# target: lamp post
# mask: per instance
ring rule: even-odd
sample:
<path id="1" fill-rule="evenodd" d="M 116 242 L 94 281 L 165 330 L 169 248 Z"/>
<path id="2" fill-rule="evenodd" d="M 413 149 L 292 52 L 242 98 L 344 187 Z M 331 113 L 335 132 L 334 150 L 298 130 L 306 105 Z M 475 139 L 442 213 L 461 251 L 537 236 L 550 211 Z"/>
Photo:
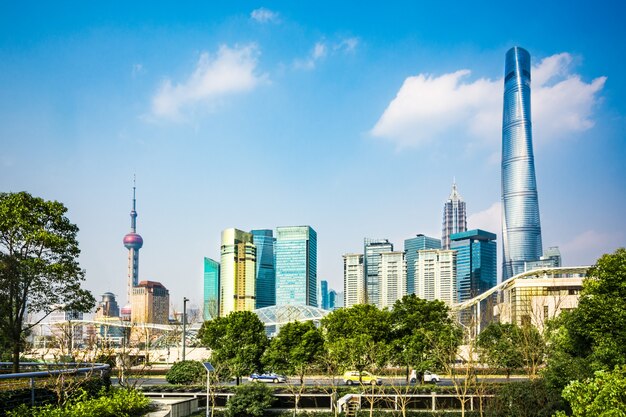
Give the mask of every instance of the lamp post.
<path id="1" fill-rule="evenodd" d="M 202 364 L 203 365 L 207 371 L 207 389 L 206 410 L 206 417 L 212 416 L 212 408 L 210 412 L 210 372 L 214 371 L 214 368 L 211 363 L 207 362 Z"/>
<path id="2" fill-rule="evenodd" d="M 183 302 L 183 315 L 182 319 L 183 323 L 182 340 L 182 361 L 185 361 L 186 337 L 186 304 L 189 300 L 188 298 L 184 297 Z"/>

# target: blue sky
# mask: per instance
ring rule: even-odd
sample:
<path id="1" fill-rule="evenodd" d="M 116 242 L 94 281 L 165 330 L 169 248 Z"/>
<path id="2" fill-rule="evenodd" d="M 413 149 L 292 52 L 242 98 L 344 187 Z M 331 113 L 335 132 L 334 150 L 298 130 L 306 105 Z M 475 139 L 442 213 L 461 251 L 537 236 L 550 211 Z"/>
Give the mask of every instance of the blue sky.
<path id="1" fill-rule="evenodd" d="M 533 134 L 544 247 L 559 245 L 566 265 L 590 264 L 601 254 L 626 245 L 626 167 L 626 107 L 624 6 L 613 2 L 525 2 L 523 8 L 500 2 L 422 5 L 417 2 L 196 2 L 182 6 L 157 2 L 57 2 L 49 4 L 1 3 L 0 13 L 0 191 L 24 191 L 67 204 L 70 219 L 80 227 L 81 263 L 88 273 L 86 287 L 98 295 L 111 290 L 125 303 L 127 253 L 121 239 L 128 232 L 133 173 L 137 175 L 138 229 L 145 242 L 140 257 L 140 278 L 159 281 L 169 288 L 173 305 L 179 309 L 184 296 L 201 303 L 203 255 L 219 259 L 220 231 L 231 226 L 243 229 L 309 224 L 318 231 L 318 276 L 337 290 L 342 286 L 342 253 L 362 251 L 363 237 L 388 238 L 401 250 L 405 239 L 419 233 L 440 236 L 442 207 L 449 194 L 453 177 L 468 207 L 470 226 L 500 233 L 500 158 L 503 55 L 514 44 L 526 48 L 533 57 Z"/>

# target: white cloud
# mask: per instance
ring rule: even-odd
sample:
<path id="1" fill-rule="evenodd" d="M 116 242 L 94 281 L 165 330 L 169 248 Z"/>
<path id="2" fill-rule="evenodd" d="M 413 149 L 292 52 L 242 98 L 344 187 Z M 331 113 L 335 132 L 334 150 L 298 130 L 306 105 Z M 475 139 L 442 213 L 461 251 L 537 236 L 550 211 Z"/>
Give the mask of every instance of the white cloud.
<path id="1" fill-rule="evenodd" d="M 250 17 L 254 20 L 260 23 L 266 23 L 270 22 L 279 23 L 279 15 L 278 13 L 265 8 L 259 8 L 251 11 Z"/>
<path id="2" fill-rule="evenodd" d="M 619 247 L 625 247 L 625 237 L 623 232 L 599 232 L 595 230 L 587 230 L 571 239 L 570 241 L 559 246 L 563 257 L 563 261 L 565 265 L 592 265 L 603 253 L 612 253 Z"/>
<path id="3" fill-rule="evenodd" d="M 254 45 L 233 48 L 223 45 L 219 49 L 216 55 L 212 56 L 207 53 L 202 53 L 192 74 L 185 80 L 179 83 L 173 83 L 168 78 L 163 82 L 152 101 L 152 110 L 154 115 L 165 118 L 176 119 L 180 117 L 183 108 L 199 103 L 209 104 L 222 97 L 251 90 L 264 80 L 265 76 L 256 74 L 257 64 L 258 48 Z"/>
<path id="4" fill-rule="evenodd" d="M 501 202 L 495 202 L 485 210 L 469 215 L 467 222 L 468 226 L 468 230 L 476 229 L 480 229 L 488 231 L 498 235 L 498 241 L 500 241 L 501 229 Z"/>
<path id="5" fill-rule="evenodd" d="M 358 44 L 358 38 L 351 37 L 353 38 L 343 38 L 336 42 L 330 44 L 326 42 L 320 41 L 315 44 L 308 56 L 304 59 L 296 59 L 293 64 L 295 69 L 311 70 L 315 68 L 318 62 L 322 61 L 330 54 L 345 54 L 354 52 Z"/>
<path id="6" fill-rule="evenodd" d="M 408 77 L 371 131 L 373 136 L 388 140 L 400 147 L 410 147 L 451 135 L 461 135 L 467 139 L 484 141 L 491 144 L 500 143 L 501 133 L 503 79 L 493 80 L 483 78 L 473 81 L 466 81 L 470 74 L 469 70 L 463 69 L 455 72 L 438 76 L 424 74 Z M 604 86 L 607 77 L 599 77 L 588 83 L 581 80 L 580 75 L 571 72 L 572 58 L 570 54 L 562 53 L 545 58 L 532 68 L 531 102 L 534 140 L 540 142 L 565 138 L 576 132 L 587 130 L 594 125 L 592 117 L 593 107 L 600 100 L 597 96 Z"/>

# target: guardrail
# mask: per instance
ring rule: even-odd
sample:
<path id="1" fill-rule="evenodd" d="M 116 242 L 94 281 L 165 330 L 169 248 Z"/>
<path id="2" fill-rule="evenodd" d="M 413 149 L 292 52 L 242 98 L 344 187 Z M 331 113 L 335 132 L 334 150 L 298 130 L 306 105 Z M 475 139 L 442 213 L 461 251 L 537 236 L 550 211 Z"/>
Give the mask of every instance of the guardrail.
<path id="1" fill-rule="evenodd" d="M 108 376 L 110 369 L 109 364 L 91 363 L 54 363 L 22 362 L 19 367 L 42 369 L 37 371 L 14 373 L 0 374 L 0 390 L 5 391 L 25 389 L 25 385 L 22 381 L 26 380 L 28 388 L 30 389 L 30 400 L 31 406 L 35 406 L 36 394 L 36 378 L 48 378 L 52 376 L 63 375 L 79 375 L 84 374 L 97 375 L 101 378 Z M 8 362 L 0 362 L 0 367 L 6 367 L 13 364 Z M 13 380 L 13 384 L 5 382 Z"/>

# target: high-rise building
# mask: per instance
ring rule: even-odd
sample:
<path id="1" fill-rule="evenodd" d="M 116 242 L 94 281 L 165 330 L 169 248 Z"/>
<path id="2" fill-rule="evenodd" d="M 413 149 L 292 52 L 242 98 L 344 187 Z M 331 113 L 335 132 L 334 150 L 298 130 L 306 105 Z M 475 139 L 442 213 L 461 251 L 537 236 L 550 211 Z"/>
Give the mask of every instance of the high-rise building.
<path id="1" fill-rule="evenodd" d="M 451 241 L 451 249 L 456 250 L 457 302 L 463 302 L 479 295 L 497 285 L 497 252 L 496 235 L 492 233 L 479 229 L 476 229 L 450 235 Z"/>
<path id="2" fill-rule="evenodd" d="M 150 281 L 141 281 L 137 286 L 133 287 L 131 302 L 132 303 L 131 318 L 131 323 L 142 323 L 165 324 L 169 324 L 169 292 L 160 282 Z"/>
<path id="3" fill-rule="evenodd" d="M 335 310 L 337 307 L 337 300 L 339 300 L 339 296 L 337 292 L 334 290 L 330 290 L 328 294 L 328 300 L 329 298 L 328 305 L 328 310 Z"/>
<path id="4" fill-rule="evenodd" d="M 501 173 L 502 181 L 503 281 L 524 271 L 526 262 L 538 260 L 542 253 L 542 244 L 538 197 L 535 173 L 532 139 L 531 110 L 531 72 L 530 53 L 519 47 L 513 47 L 507 52 L 505 65 Z"/>
<path id="5" fill-rule="evenodd" d="M 133 194 L 132 209 L 130 213 L 131 221 L 131 231 L 124 236 L 123 243 L 128 250 L 128 262 L 127 285 L 127 291 L 128 303 L 131 300 L 132 288 L 138 285 L 139 277 L 138 271 L 139 265 L 139 251 L 143 245 L 143 240 L 141 236 L 136 233 L 136 220 L 137 216 L 136 207 L 136 188 L 133 184 Z"/>
<path id="6" fill-rule="evenodd" d="M 252 234 L 233 228 L 222 231 L 221 237 L 220 287 L 220 309 L 219 314 L 222 318 L 235 311 L 251 311 L 255 309 L 256 303 L 255 297 L 256 291 L 255 285 L 256 277 L 256 248 L 253 242 Z"/>
<path id="7" fill-rule="evenodd" d="M 350 307 L 357 304 L 365 303 L 365 293 L 366 289 L 364 275 L 364 254 L 343 254 L 344 276 L 344 300 L 343 305 L 346 307 Z"/>
<path id="8" fill-rule="evenodd" d="M 398 251 L 393 252 L 382 252 L 379 266 L 380 286 L 380 298 L 378 302 L 379 308 L 392 308 L 396 301 L 402 299 L 406 294 L 406 266 L 404 252 Z"/>
<path id="9" fill-rule="evenodd" d="M 78 311 L 71 310 L 69 311 L 63 310 L 61 305 L 53 305 L 53 310 L 48 317 L 48 320 L 51 326 L 51 333 L 57 340 L 61 344 L 67 347 L 70 352 L 82 343 L 84 335 L 84 324 L 73 322 L 77 320 L 83 320 L 83 313 Z"/>
<path id="10" fill-rule="evenodd" d="M 220 296 L 220 264 L 215 260 L 205 257 L 204 260 L 204 293 L 202 310 L 204 320 L 210 320 L 219 316 Z"/>
<path id="11" fill-rule="evenodd" d="M 449 305 L 456 303 L 456 251 L 452 250 L 421 250 L 417 261 L 415 282 L 416 290 L 415 294 L 420 298 L 431 301 L 434 300 L 440 300 Z"/>
<path id="12" fill-rule="evenodd" d="M 559 248 L 555 246 L 556 247 L 550 247 L 544 251 L 544 253 L 539 260 L 526 262 L 525 267 L 525 271 L 540 269 L 559 267 L 561 266 L 561 254 Z"/>
<path id="13" fill-rule="evenodd" d="M 274 249 L 276 240 L 273 236 L 273 230 L 262 229 L 264 230 L 252 230 L 253 242 L 256 248 L 256 309 L 276 305 L 276 284 L 275 261 Z"/>
<path id="14" fill-rule="evenodd" d="M 466 204 L 461 197 L 457 189 L 456 182 L 453 182 L 452 191 L 449 198 L 444 205 L 442 227 L 442 233 L 441 248 L 445 250 L 450 249 L 450 236 L 451 234 L 463 232 L 467 230 L 466 211 Z"/>
<path id="15" fill-rule="evenodd" d="M 329 296 L 328 283 L 325 279 L 320 282 L 321 303 L 319 307 L 325 310 L 329 310 Z"/>
<path id="16" fill-rule="evenodd" d="M 96 318 L 105 317 L 120 317 L 120 310 L 114 294 L 110 292 L 105 292 L 107 293 L 102 294 L 102 300 L 98 304 L 96 312 Z"/>
<path id="17" fill-rule="evenodd" d="M 292 226 L 290 227 L 277 227 L 276 232 L 275 260 L 276 270 L 276 306 L 293 305 L 305 305 L 317 307 L 317 235 L 314 229 L 309 226 Z"/>
<path id="18" fill-rule="evenodd" d="M 386 239 L 372 239 L 364 238 L 364 270 L 366 289 L 366 302 L 375 305 L 379 307 L 380 295 L 380 283 L 379 266 L 382 252 L 393 252 L 393 244 Z"/>
<path id="19" fill-rule="evenodd" d="M 404 243 L 406 266 L 407 294 L 415 294 L 415 266 L 417 259 L 419 250 L 430 249 L 441 249 L 441 240 L 436 238 L 426 236 L 422 234 L 417 234 L 414 238 L 406 239 Z"/>

